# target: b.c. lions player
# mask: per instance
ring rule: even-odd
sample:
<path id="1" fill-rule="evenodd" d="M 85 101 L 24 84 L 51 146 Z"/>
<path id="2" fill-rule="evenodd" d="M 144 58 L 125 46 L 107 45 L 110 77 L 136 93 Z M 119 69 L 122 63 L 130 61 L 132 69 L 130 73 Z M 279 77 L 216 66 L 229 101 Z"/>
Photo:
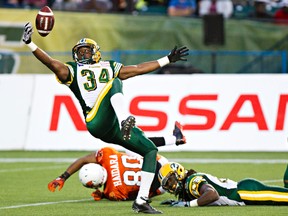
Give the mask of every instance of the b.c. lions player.
<path id="1" fill-rule="evenodd" d="M 72 50 L 74 62 L 67 62 L 66 64 L 54 59 L 32 42 L 31 38 L 33 31 L 32 24 L 26 23 L 22 40 L 23 40 L 31 50 L 36 58 L 54 72 L 59 82 L 68 86 L 78 100 L 82 108 L 87 128 L 90 134 L 96 138 L 108 143 L 112 143 L 120 145 L 143 156 L 143 165 L 141 173 L 141 183 L 138 195 L 132 206 L 133 211 L 155 214 L 153 213 L 163 213 L 150 206 L 148 197 L 151 184 L 155 174 L 156 165 L 157 147 L 146 137 L 141 129 L 135 126 L 135 118 L 127 114 L 124 109 L 124 98 L 122 90 L 122 81 L 135 76 L 148 73 L 153 71 L 172 62 L 181 61 L 187 61 L 183 57 L 187 56 L 189 51 L 185 46 L 178 49 L 176 47 L 166 56 L 157 60 L 138 64 L 125 66 L 120 63 L 113 61 L 100 61 L 101 57 L 100 48 L 98 44 L 92 39 L 86 38 L 79 40 Z"/>
<path id="2" fill-rule="evenodd" d="M 133 154 L 133 152 L 122 153 L 110 147 L 106 147 L 78 159 L 69 166 L 64 173 L 72 175 L 80 169 L 81 169 L 85 178 L 85 187 L 97 188 L 97 190 L 91 194 L 96 201 L 105 198 L 111 200 L 121 201 L 126 200 L 134 200 L 139 190 L 140 182 L 140 176 L 143 159 L 141 156 Z M 186 143 L 186 139 L 182 131 L 182 126 L 179 122 L 175 122 L 175 126 L 173 131 L 173 135 L 161 137 L 153 137 L 149 138 L 158 146 L 181 145 Z M 65 181 L 69 178 L 65 177 L 65 174 L 63 174 L 48 184 L 48 189 L 53 193 L 58 186 L 59 191 L 64 185 Z M 164 192 L 161 188 L 157 176 L 155 175 L 149 194 L 149 198 L 161 194 Z M 169 161 L 162 156 L 158 155 L 157 158 L 157 164 L 156 173 L 157 174 L 161 166 L 167 163 Z M 92 164 L 99 164 L 106 169 L 105 170 L 101 169 L 96 166 L 84 166 L 87 164 Z M 100 185 L 104 185 L 102 193 L 98 188 L 102 186 Z M 97 174 L 93 173 L 97 171 Z"/>
<path id="3" fill-rule="evenodd" d="M 178 201 L 170 200 L 166 200 L 161 204 L 168 204 L 175 207 L 191 207 L 211 205 L 227 205 L 231 206 L 238 205 L 288 205 L 288 189 L 286 188 L 265 185 L 255 179 L 247 178 L 238 182 L 228 179 L 221 179 L 206 173 L 199 173 L 192 169 L 186 170 L 181 164 L 174 162 L 170 162 L 161 167 L 158 174 L 159 179 L 163 188 L 170 193 L 174 194 L 178 197 Z"/>

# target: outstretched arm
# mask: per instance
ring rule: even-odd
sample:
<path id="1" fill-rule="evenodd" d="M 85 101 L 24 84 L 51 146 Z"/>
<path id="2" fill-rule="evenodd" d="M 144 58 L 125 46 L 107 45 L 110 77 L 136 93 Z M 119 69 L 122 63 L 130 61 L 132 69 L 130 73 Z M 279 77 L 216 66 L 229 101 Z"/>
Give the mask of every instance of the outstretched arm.
<path id="1" fill-rule="evenodd" d="M 69 70 L 67 66 L 61 62 L 55 59 L 54 59 L 41 49 L 35 44 L 32 41 L 33 28 L 31 24 L 27 23 L 24 28 L 24 32 L 23 37 L 22 39 L 25 44 L 29 47 L 36 58 L 45 65 L 52 71 L 53 71 L 60 81 L 65 82 L 67 79 L 69 74 Z"/>
<path id="2" fill-rule="evenodd" d="M 84 165 L 88 163 L 96 163 L 95 152 L 92 153 L 78 159 L 69 166 L 64 173 L 54 180 L 49 183 L 48 185 L 48 189 L 53 193 L 58 186 L 60 188 L 58 190 L 60 191 L 64 185 L 64 182 L 72 175 L 76 172 Z"/>
<path id="3" fill-rule="evenodd" d="M 203 184 L 200 189 L 200 196 L 197 200 L 198 207 L 199 206 L 204 206 L 209 204 L 219 199 L 219 195 L 215 188 L 209 184 Z"/>
<path id="4" fill-rule="evenodd" d="M 219 199 L 219 195 L 215 188 L 212 185 L 208 184 L 202 184 L 200 189 L 198 189 L 199 191 L 200 197 L 191 201 L 176 201 L 171 203 L 171 206 L 174 207 L 189 207 L 204 206 L 208 205 L 214 202 Z"/>
<path id="5" fill-rule="evenodd" d="M 177 46 L 175 46 L 168 55 L 157 60 L 153 61 L 146 62 L 135 65 L 123 66 L 121 69 L 118 77 L 123 80 L 139 75 L 145 74 L 153 71 L 168 64 L 173 63 L 177 61 L 187 61 L 187 59 L 182 57 L 188 56 L 190 54 L 188 53 L 189 49 L 188 48 L 184 46 L 177 49 Z"/>

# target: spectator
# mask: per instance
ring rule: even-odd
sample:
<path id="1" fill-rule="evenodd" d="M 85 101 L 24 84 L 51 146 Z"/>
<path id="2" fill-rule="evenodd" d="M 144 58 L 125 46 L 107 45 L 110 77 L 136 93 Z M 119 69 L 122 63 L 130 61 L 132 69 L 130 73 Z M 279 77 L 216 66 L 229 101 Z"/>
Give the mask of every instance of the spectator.
<path id="1" fill-rule="evenodd" d="M 269 0 L 255 0 L 254 3 L 254 8 L 253 12 L 249 14 L 249 18 L 265 21 L 271 21 L 272 17 L 273 18 L 268 12 L 266 8 L 268 3 L 269 3 Z"/>
<path id="2" fill-rule="evenodd" d="M 288 22 L 288 0 L 281 0 L 283 1 L 279 4 L 280 6 L 280 8 L 276 11 L 274 16 L 274 20 L 276 24 L 286 24 L 287 26 Z"/>
<path id="3" fill-rule="evenodd" d="M 55 0 L 52 6 L 52 9 L 55 10 L 72 11 L 77 11 L 82 10 L 82 4 L 87 1 L 81 0 Z"/>
<path id="4" fill-rule="evenodd" d="M 196 10 L 196 4 L 195 0 L 170 0 L 169 4 L 168 5 L 168 15 L 171 16 L 184 16 L 189 17 L 187 16 L 192 16 Z"/>
<path id="5" fill-rule="evenodd" d="M 231 0 L 200 0 L 199 5 L 199 16 L 203 16 L 209 14 L 223 14 L 224 19 L 225 18 L 228 18 L 232 16 L 233 14 L 233 4 Z"/>
<path id="6" fill-rule="evenodd" d="M 23 3 L 24 3 L 24 7 L 33 8 L 41 8 L 45 6 L 46 4 L 47 6 L 47 0 L 24 0 Z"/>
<path id="7" fill-rule="evenodd" d="M 15 8 L 22 7 L 22 0 L 4 0 L 3 3 L 0 4 L 4 6 L 4 7 L 11 8 Z"/>
<path id="8" fill-rule="evenodd" d="M 112 1 L 108 0 L 84 0 L 81 6 L 82 10 L 87 11 L 92 11 L 101 12 L 103 13 L 110 12 L 113 6 L 112 3 Z"/>

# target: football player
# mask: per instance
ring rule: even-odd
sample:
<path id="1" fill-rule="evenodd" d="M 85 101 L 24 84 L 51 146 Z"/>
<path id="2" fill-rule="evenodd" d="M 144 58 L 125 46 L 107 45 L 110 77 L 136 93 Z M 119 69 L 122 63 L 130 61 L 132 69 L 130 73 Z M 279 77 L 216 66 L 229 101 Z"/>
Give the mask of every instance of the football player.
<path id="1" fill-rule="evenodd" d="M 158 173 L 158 177 L 162 187 L 170 193 L 175 195 L 178 199 L 177 201 L 173 200 L 166 200 L 161 203 L 166 204 L 176 207 L 191 207 L 211 205 L 284 205 L 288 205 L 288 189 L 286 188 L 265 185 L 257 180 L 250 178 L 244 179 L 238 182 L 228 179 L 218 178 L 209 174 L 201 173 L 197 172 L 193 169 L 187 170 L 180 164 L 175 162 L 169 162 L 161 167 Z"/>
<path id="2" fill-rule="evenodd" d="M 106 171 L 99 169 L 97 176 L 98 179 L 93 180 L 99 184 L 95 185 L 87 184 L 86 187 L 96 188 L 97 190 L 91 194 L 94 198 L 94 200 L 99 200 L 103 198 L 120 201 L 125 200 L 134 200 L 139 190 L 140 180 L 139 178 L 143 161 L 143 158 L 139 155 L 128 153 L 119 152 L 113 148 L 106 147 L 78 159 L 68 167 L 64 173 L 48 184 L 48 189 L 53 193 L 57 187 L 60 191 L 64 185 L 64 182 L 73 174 L 86 164 L 91 163 L 99 164 L 104 167 Z M 186 139 L 182 130 L 182 126 L 179 122 L 175 122 L 173 133 L 173 136 L 157 137 L 152 137 L 150 138 L 157 146 L 186 144 Z M 162 194 L 164 192 L 161 188 L 156 174 L 149 192 L 149 197 Z M 158 154 L 157 159 L 157 165 L 156 172 L 157 174 L 161 166 L 168 162 L 166 158 Z M 98 189 L 104 184 L 103 193 Z M 88 170 L 86 175 L 90 175 L 89 170 Z"/>
<path id="3" fill-rule="evenodd" d="M 125 66 L 118 62 L 112 61 L 102 61 L 100 49 L 99 45 L 93 40 L 89 38 L 81 38 L 72 49 L 72 55 L 74 62 L 68 62 L 65 64 L 50 56 L 36 45 L 32 40 L 33 27 L 29 22 L 25 26 L 22 40 L 31 50 L 34 56 L 54 73 L 60 83 L 68 86 L 78 100 L 82 108 L 87 128 L 91 135 L 107 143 L 114 143 L 139 154 L 143 157 L 143 164 L 141 172 L 141 183 L 138 194 L 132 206 L 133 211 L 153 214 L 163 213 L 150 206 L 148 197 L 150 188 L 155 174 L 156 166 L 157 148 L 152 141 L 147 138 L 142 130 L 135 126 L 135 117 L 129 115 L 125 112 L 124 105 L 124 97 L 122 87 L 122 80 L 151 72 L 168 64 L 180 61 L 186 61 L 189 49 L 185 47 L 178 48 L 175 46 L 168 55 L 157 60 L 142 63 L 135 65 L 129 65 Z"/>

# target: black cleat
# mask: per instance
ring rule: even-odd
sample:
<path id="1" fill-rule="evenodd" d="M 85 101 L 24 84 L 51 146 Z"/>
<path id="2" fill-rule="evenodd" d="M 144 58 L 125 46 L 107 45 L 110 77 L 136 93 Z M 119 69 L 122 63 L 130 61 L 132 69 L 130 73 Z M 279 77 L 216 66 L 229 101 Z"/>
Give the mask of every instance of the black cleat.
<path id="1" fill-rule="evenodd" d="M 176 143 L 177 147 L 179 145 L 185 144 L 186 142 L 186 138 L 183 134 L 183 126 L 177 121 L 176 120 L 175 125 L 173 132 L 173 136 L 177 137 L 176 138 Z"/>
<path id="2" fill-rule="evenodd" d="M 131 137 L 131 131 L 134 126 L 136 121 L 134 116 L 129 116 L 127 119 L 122 121 L 121 125 L 121 129 L 122 135 L 124 140 L 129 140 Z"/>
<path id="3" fill-rule="evenodd" d="M 152 202 L 142 197 L 141 198 L 146 201 L 144 204 L 140 204 L 136 203 L 136 199 L 133 203 L 132 208 L 135 212 L 139 213 L 156 214 L 161 214 L 164 212 L 160 211 L 156 210 L 156 209 L 151 206 L 150 206 L 149 202 Z"/>

